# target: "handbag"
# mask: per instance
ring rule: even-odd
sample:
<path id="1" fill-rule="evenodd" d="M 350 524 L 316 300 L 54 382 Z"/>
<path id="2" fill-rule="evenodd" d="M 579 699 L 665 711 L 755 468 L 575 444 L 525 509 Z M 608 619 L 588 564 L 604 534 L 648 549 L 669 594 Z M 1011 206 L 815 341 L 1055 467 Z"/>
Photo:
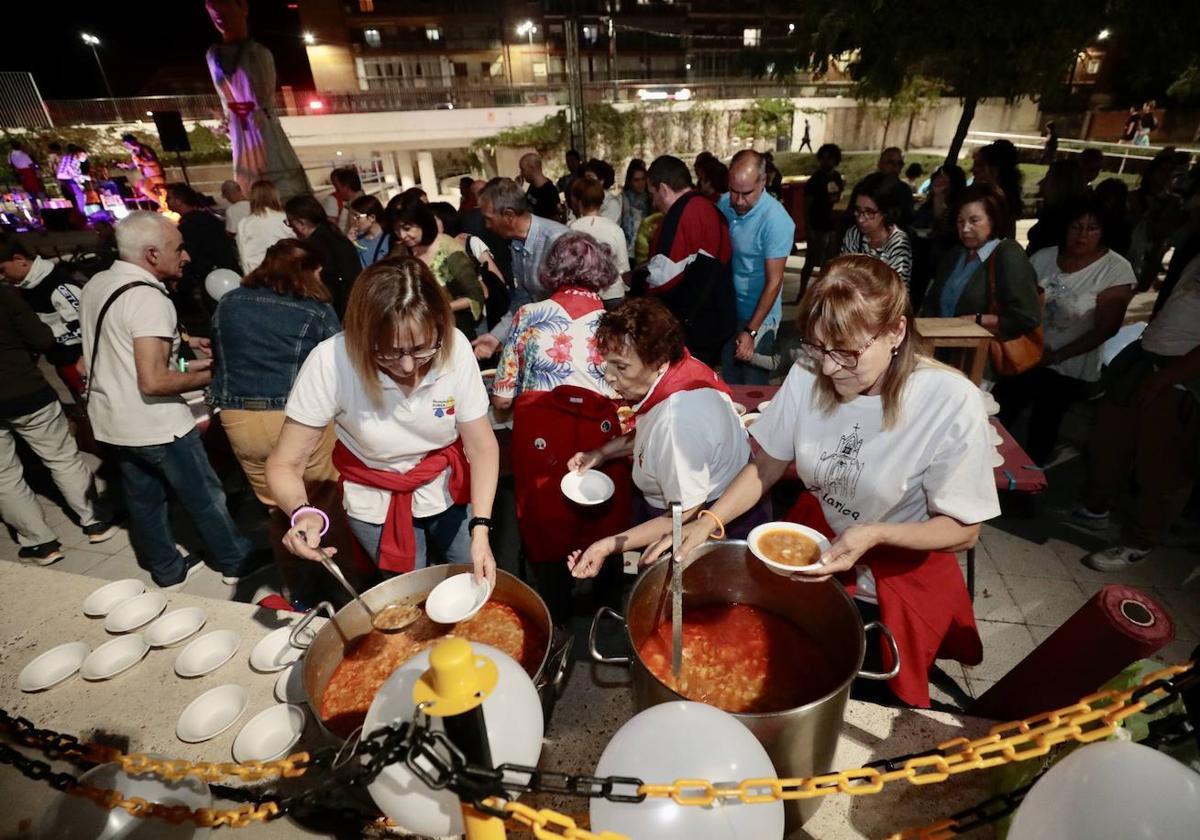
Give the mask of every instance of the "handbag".
<path id="1" fill-rule="evenodd" d="M 1040 324 L 1025 334 L 1009 340 L 993 339 L 989 346 L 989 354 L 992 370 L 999 376 L 1011 377 L 1032 369 L 1040 363 L 1044 350 L 1044 327 Z M 999 315 L 996 294 L 995 265 L 994 259 L 989 258 L 987 262 L 989 306 L 989 314 Z M 1044 292 L 1038 288 L 1039 308 L 1044 300 Z"/>

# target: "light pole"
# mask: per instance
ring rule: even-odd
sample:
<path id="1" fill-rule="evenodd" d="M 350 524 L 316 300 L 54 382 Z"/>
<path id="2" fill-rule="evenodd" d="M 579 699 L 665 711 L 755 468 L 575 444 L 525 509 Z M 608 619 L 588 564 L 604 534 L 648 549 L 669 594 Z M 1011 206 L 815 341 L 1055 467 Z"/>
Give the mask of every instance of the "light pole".
<path id="1" fill-rule="evenodd" d="M 97 48 L 101 43 L 100 38 L 85 32 L 81 34 L 83 42 L 90 47 L 92 51 L 100 72 L 108 97 L 112 103 L 118 123 L 120 120 L 120 115 L 112 89 L 98 54 Z"/>
<path id="2" fill-rule="evenodd" d="M 529 49 L 528 58 L 530 66 L 531 83 L 534 79 L 532 53 L 533 36 L 537 31 L 537 27 L 532 20 L 527 19 L 517 26 L 516 31 L 519 36 L 527 36 Z"/>

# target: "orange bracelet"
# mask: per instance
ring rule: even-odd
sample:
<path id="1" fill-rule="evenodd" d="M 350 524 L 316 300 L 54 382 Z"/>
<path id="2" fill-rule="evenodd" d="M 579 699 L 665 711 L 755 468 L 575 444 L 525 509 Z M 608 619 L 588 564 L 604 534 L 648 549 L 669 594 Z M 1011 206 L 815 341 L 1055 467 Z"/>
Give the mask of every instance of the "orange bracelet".
<path id="1" fill-rule="evenodd" d="M 710 538 L 723 539 L 726 535 L 726 529 L 724 524 L 718 516 L 710 510 L 701 510 L 699 514 L 701 516 L 707 515 L 715 521 L 719 528 L 719 534 L 711 535 Z"/>

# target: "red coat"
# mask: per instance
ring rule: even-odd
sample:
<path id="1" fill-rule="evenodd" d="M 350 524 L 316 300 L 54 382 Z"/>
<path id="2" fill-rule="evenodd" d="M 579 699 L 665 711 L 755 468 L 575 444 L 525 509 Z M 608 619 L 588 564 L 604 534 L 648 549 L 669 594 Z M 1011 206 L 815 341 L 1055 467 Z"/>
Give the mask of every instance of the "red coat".
<path id="1" fill-rule="evenodd" d="M 929 707 L 928 672 L 936 659 L 954 659 L 968 665 L 978 665 L 983 659 L 982 643 L 977 630 L 971 601 L 954 554 L 947 552 L 923 552 L 880 546 L 866 553 L 858 562 L 869 566 L 874 576 L 882 622 L 894 634 L 901 656 L 901 669 L 897 677 L 889 681 L 889 687 L 904 703 L 919 707 Z M 816 529 L 832 540 L 835 535 L 826 520 L 819 501 L 812 493 L 801 494 L 786 518 Z M 855 590 L 853 571 L 839 577 L 852 597 Z M 890 651 L 880 638 L 885 671 L 892 666 Z"/>

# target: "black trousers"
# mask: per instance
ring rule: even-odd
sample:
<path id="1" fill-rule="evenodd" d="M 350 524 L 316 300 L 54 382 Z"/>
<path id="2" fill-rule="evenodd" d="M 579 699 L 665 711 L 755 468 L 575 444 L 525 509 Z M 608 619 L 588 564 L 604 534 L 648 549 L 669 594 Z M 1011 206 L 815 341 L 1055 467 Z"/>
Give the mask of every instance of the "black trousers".
<path id="1" fill-rule="evenodd" d="M 1001 379 L 992 392 L 1000 407 L 999 420 L 1010 432 L 1025 410 L 1031 411 L 1024 449 L 1036 465 L 1044 466 L 1052 455 L 1062 421 L 1073 402 L 1081 396 L 1086 383 L 1044 367 L 1038 367 L 1019 375 Z"/>
<path id="2" fill-rule="evenodd" d="M 564 627 L 570 625 L 573 614 L 573 594 L 578 582 L 571 574 L 565 561 L 546 563 L 527 563 L 527 569 L 531 571 L 536 591 L 546 602 L 555 626 Z M 593 601 L 588 612 L 593 612 L 600 606 L 608 606 L 619 610 L 623 578 L 622 556 L 618 554 L 607 558 L 596 576 L 580 586 L 590 586 Z"/>

